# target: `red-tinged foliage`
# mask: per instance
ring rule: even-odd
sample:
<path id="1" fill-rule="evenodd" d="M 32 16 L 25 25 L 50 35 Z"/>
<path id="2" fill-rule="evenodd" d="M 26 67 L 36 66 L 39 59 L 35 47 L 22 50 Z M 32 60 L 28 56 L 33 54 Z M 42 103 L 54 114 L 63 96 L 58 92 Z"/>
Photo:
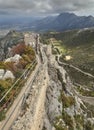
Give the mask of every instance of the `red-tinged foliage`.
<path id="1" fill-rule="evenodd" d="M 27 63 L 27 61 L 25 61 L 22 57 L 19 61 L 19 64 L 17 66 L 18 68 L 23 69 L 26 67 Z"/>
<path id="2" fill-rule="evenodd" d="M 6 62 L 5 65 L 6 69 L 7 69 L 14 73 L 17 69 L 14 63 L 15 62 Z"/>
<path id="3" fill-rule="evenodd" d="M 30 58 L 31 62 L 35 59 L 35 55 L 30 55 L 29 53 L 28 57 Z"/>
<path id="4" fill-rule="evenodd" d="M 17 54 L 21 55 L 25 52 L 26 46 L 24 43 L 19 43 L 19 44 L 12 48 L 12 53 L 13 55 Z"/>

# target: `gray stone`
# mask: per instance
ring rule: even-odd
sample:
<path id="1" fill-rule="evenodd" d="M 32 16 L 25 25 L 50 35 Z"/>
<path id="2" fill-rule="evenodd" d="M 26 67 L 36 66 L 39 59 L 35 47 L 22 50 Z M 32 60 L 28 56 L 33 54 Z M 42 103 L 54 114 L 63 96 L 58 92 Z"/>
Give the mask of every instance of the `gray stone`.
<path id="1" fill-rule="evenodd" d="M 16 55 L 7 59 L 5 59 L 5 62 L 14 62 L 18 63 L 19 61 L 22 57 L 18 54 L 16 54 Z"/>
<path id="2" fill-rule="evenodd" d="M 15 79 L 15 78 L 12 72 L 8 70 L 7 70 L 3 77 L 3 79 L 12 78 L 10 79 Z"/>

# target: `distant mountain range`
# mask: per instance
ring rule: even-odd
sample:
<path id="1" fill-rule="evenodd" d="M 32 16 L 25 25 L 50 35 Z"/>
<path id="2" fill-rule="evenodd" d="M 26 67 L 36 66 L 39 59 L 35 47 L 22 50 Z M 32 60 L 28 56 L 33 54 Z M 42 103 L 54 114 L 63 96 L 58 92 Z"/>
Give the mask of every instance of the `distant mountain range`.
<path id="1" fill-rule="evenodd" d="M 34 21 L 36 22 L 32 24 L 32 29 L 38 31 L 52 31 L 50 30 L 54 31 L 52 30 L 57 31 L 62 31 L 74 29 L 78 29 L 87 28 L 94 27 L 94 17 L 92 16 L 78 16 L 72 13 L 62 13 L 58 15 L 59 16 L 48 17 L 45 18 L 37 21 Z"/>
<path id="2" fill-rule="evenodd" d="M 62 13 L 56 16 L 51 16 L 43 18 L 39 17 L 40 18 L 36 17 L 37 18 L 31 17 L 32 18 L 28 17 L 22 18 L 15 19 L 17 18 L 12 19 L 11 17 L 11 19 L 7 18 L 9 19 L 1 19 L 0 22 L 0 29 L 13 29 L 25 31 L 64 31 L 68 30 L 77 29 L 87 28 L 94 27 L 94 17 L 92 16 L 78 16 L 72 13 Z"/>

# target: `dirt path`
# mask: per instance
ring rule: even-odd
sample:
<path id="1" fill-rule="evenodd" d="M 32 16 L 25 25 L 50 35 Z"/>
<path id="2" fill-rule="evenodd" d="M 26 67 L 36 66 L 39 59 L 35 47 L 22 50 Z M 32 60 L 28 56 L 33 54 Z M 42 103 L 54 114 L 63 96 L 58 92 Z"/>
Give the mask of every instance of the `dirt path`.
<path id="1" fill-rule="evenodd" d="M 65 65 L 70 67 L 78 71 L 79 72 L 83 73 L 83 74 L 92 78 L 94 78 L 94 75 L 91 74 L 80 69 L 70 64 L 64 63 L 65 62 L 60 62 L 59 57 L 61 56 L 58 56 L 58 63 L 61 65 Z"/>
<path id="2" fill-rule="evenodd" d="M 91 74 L 80 69 L 71 64 L 66 63 L 62 62 L 61 63 L 59 59 L 61 55 L 57 55 L 58 59 L 57 59 L 59 64 L 61 65 L 65 65 L 70 67 L 78 71 L 79 72 L 83 73 L 83 74 L 92 78 L 94 78 L 94 75 Z M 53 43 L 54 43 L 53 39 L 51 39 L 51 44 L 54 45 Z"/>
<path id="3" fill-rule="evenodd" d="M 94 97 L 83 96 L 75 91 L 73 92 L 77 95 L 78 95 L 79 98 L 85 102 L 91 104 L 89 105 L 94 105 Z M 94 78 L 94 76 L 89 73 L 83 71 L 76 67 L 72 65 L 67 64 L 59 61 L 59 57 L 58 59 L 58 63 L 62 65 L 66 65 L 71 67 L 80 72 L 87 76 L 92 77 L 90 78 Z"/>
<path id="4" fill-rule="evenodd" d="M 49 79 L 48 76 L 47 65 L 45 62 L 44 69 L 46 71 L 43 72 L 44 78 L 42 81 L 42 82 L 41 86 L 42 84 L 41 88 L 37 103 L 36 104 L 36 108 L 35 113 L 33 119 L 33 121 L 31 125 L 31 130 L 41 130 L 42 128 L 44 116 L 45 105 L 46 91 L 48 84 Z"/>

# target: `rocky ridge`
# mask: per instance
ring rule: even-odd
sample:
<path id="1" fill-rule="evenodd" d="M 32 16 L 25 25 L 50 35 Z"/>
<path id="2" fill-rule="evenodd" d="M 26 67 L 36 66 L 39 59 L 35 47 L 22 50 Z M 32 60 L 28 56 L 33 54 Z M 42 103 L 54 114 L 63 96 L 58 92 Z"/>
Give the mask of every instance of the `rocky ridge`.
<path id="1" fill-rule="evenodd" d="M 37 76 L 35 80 L 30 93 L 27 99 L 26 98 L 26 102 L 24 105 L 25 109 L 22 111 L 21 112 L 19 116 L 15 122 L 12 127 L 12 130 L 21 130 L 19 129 L 26 130 L 52 130 L 79 130 L 77 129 L 84 130 L 82 129 L 88 130 L 86 129 L 94 130 L 94 120 L 93 115 L 91 116 L 89 111 L 86 105 L 81 98 L 76 95 L 74 88 L 74 86 L 68 75 L 68 74 L 63 67 L 59 65 L 51 51 L 51 46 L 46 46 L 44 47 L 43 48 L 44 54 L 46 54 L 44 57 L 45 61 L 43 65 L 42 65 L 38 75 Z M 45 72 L 46 70 L 46 74 Z M 44 82 L 45 80 L 45 84 Z M 44 108 L 45 106 L 45 110 Z"/>
<path id="2" fill-rule="evenodd" d="M 44 107 L 45 103 L 46 91 L 48 84 L 48 79 L 47 62 L 46 57 L 43 53 L 44 57 L 45 63 L 41 65 L 38 72 L 33 84 L 29 93 L 27 93 L 28 96 L 27 97 L 24 104 L 22 106 L 22 110 L 21 110 L 19 115 L 17 119 L 14 123 L 11 129 L 12 130 L 22 130 L 20 129 L 27 130 L 31 130 L 29 129 L 35 130 L 42 129 L 43 125 L 44 115 L 44 109 L 45 111 Z"/>

